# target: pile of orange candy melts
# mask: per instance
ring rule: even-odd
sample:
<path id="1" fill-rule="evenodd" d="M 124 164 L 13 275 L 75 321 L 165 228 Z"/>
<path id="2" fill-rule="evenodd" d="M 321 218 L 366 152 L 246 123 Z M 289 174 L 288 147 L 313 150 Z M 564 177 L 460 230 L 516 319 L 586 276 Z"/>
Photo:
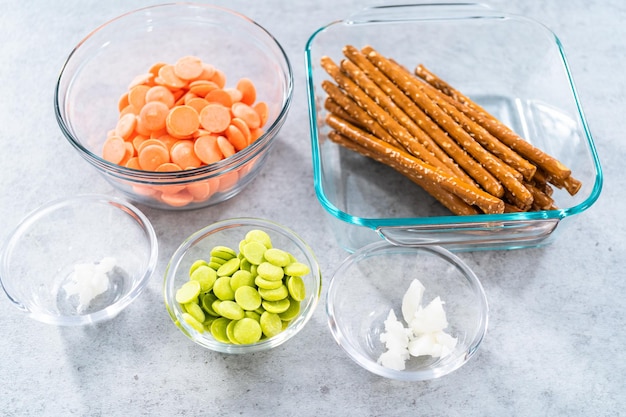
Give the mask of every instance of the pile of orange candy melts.
<path id="1" fill-rule="evenodd" d="M 152 66 L 147 73 L 137 76 L 131 83 L 127 92 L 122 95 L 118 104 L 119 118 L 115 128 L 108 132 L 102 151 L 103 158 L 112 163 L 138 170 L 157 172 L 170 172 L 187 170 L 214 163 L 226 158 L 247 147 L 264 133 L 263 128 L 268 118 L 268 106 L 264 101 L 256 101 L 256 87 L 250 79 L 241 78 L 233 88 L 227 88 L 225 73 L 195 56 L 183 56 L 175 64 L 159 63 Z M 134 186 L 134 191 L 160 200 L 172 206 L 184 206 L 192 202 L 204 201 L 217 191 L 224 191 L 236 184 L 238 173 L 233 172 L 221 177 L 185 185 Z"/>

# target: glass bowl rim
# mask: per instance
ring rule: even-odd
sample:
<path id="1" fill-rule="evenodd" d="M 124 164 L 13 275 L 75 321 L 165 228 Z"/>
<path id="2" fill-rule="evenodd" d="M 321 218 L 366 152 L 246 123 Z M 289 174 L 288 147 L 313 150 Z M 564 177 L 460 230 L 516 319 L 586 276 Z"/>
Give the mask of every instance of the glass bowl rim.
<path id="1" fill-rule="evenodd" d="M 336 342 L 349 357 L 360 366 L 370 372 L 386 378 L 405 381 L 423 381 L 442 377 L 462 367 L 478 350 L 487 333 L 489 318 L 489 305 L 485 291 L 481 282 L 475 273 L 459 256 L 440 246 L 410 245 L 396 245 L 383 240 L 371 243 L 360 248 L 345 259 L 334 272 L 329 281 L 326 297 L 326 304 L 327 324 Z M 416 254 L 424 253 L 435 256 L 453 266 L 459 271 L 469 284 L 476 296 L 476 300 L 480 306 L 480 314 L 477 332 L 469 343 L 464 354 L 440 367 L 426 370 L 408 371 L 399 371 L 386 368 L 359 352 L 352 341 L 340 329 L 335 312 L 334 301 L 337 296 L 336 291 L 337 282 L 342 279 L 346 272 L 362 259 L 377 256 L 380 251 L 391 252 L 401 254 L 412 252 Z"/>
<path id="2" fill-rule="evenodd" d="M 143 292 L 156 268 L 158 257 L 158 241 L 155 230 L 149 219 L 134 205 L 119 198 L 102 194 L 92 193 L 86 193 L 51 200 L 28 212 L 9 234 L 3 245 L 0 257 L 0 286 L 8 297 L 17 308 L 27 313 L 33 319 L 45 323 L 63 326 L 74 326 L 97 323 L 111 318 L 123 310 L 129 305 Z M 132 217 L 137 223 L 145 234 L 149 249 L 149 254 L 145 270 L 140 278 L 136 280 L 130 291 L 114 303 L 101 310 L 89 314 L 73 316 L 69 315 L 55 315 L 32 310 L 25 306 L 20 300 L 15 297 L 7 287 L 11 287 L 6 280 L 8 273 L 6 269 L 14 248 L 19 242 L 25 233 L 39 221 L 51 213 L 65 207 L 72 206 L 82 207 L 85 203 L 112 206 Z"/>
<path id="3" fill-rule="evenodd" d="M 293 70 L 288 55 L 278 40 L 266 29 L 257 22 L 238 12 L 224 7 L 208 4 L 188 2 L 159 4 L 143 7 L 122 14 L 103 23 L 91 31 L 75 45 L 65 60 L 58 75 L 54 93 L 54 108 L 56 120 L 62 132 L 71 145 L 78 150 L 80 155 L 92 165 L 110 175 L 124 179 L 142 182 L 149 182 L 153 180 L 183 180 L 187 178 L 211 178 L 238 168 L 256 157 L 265 149 L 270 147 L 274 138 L 284 123 L 293 99 L 294 81 Z M 63 95 L 61 85 L 67 74 L 68 67 L 75 55 L 85 43 L 89 42 L 95 35 L 107 29 L 113 24 L 126 18 L 142 14 L 150 11 L 164 8 L 201 9 L 231 16 L 249 24 L 269 40 L 272 46 L 276 47 L 285 69 L 281 76 L 285 85 L 285 91 L 282 98 L 281 109 L 279 113 L 268 128 L 255 142 L 228 158 L 211 164 L 192 169 L 169 172 L 161 172 L 145 171 L 126 167 L 111 163 L 88 149 L 74 136 L 66 121 L 65 112 L 60 104 L 60 96 Z"/>

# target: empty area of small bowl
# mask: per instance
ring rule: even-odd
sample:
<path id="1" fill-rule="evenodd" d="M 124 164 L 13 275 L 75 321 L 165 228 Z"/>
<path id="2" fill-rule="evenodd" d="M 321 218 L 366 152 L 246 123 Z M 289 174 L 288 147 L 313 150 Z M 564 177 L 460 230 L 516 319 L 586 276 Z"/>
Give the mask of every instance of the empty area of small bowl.
<path id="1" fill-rule="evenodd" d="M 165 304 L 171 318 L 183 334 L 199 345 L 212 350 L 224 353 L 240 354 L 266 350 L 281 345 L 301 331 L 310 319 L 318 303 L 321 292 L 321 271 L 312 249 L 293 231 L 272 221 L 253 218 L 235 218 L 216 222 L 198 231 L 185 240 L 172 256 L 166 269 L 163 289 Z M 306 290 L 306 298 L 300 303 L 300 312 L 281 333 L 253 344 L 238 345 L 217 341 L 208 331 L 198 332 L 182 318 L 183 310 L 175 298 L 176 290 L 189 280 L 189 269 L 196 260 L 209 260 L 211 250 L 216 246 L 227 246 L 239 253 L 239 243 L 251 229 L 265 231 L 271 238 L 273 247 L 289 252 L 297 261 L 308 265 L 310 272 L 303 278 Z"/>
<path id="2" fill-rule="evenodd" d="M 321 28 L 310 37 L 305 49 L 308 78 L 309 107 L 315 187 L 319 201 L 330 215 L 333 228 L 341 245 L 352 251 L 379 239 L 377 232 L 380 227 L 404 227 L 411 230 L 405 243 L 417 243 L 425 232 L 421 243 L 444 245 L 451 241 L 466 240 L 460 246 L 481 246 L 486 241 L 489 248 L 511 248 L 537 245 L 550 236 L 560 221 L 586 210 L 598 199 L 602 185 L 602 174 L 594 143 L 583 114 L 560 42 L 553 32 L 534 20 L 495 11 L 482 6 L 453 4 L 418 5 L 373 7 Z M 341 147 L 327 138 L 330 129 L 324 120 L 328 113 L 324 106 L 327 95 L 320 85 L 331 78 L 320 65 L 321 57 L 327 56 L 337 63 L 344 59 L 342 48 L 348 44 L 360 48 L 370 45 L 381 54 L 398 62 L 412 72 L 420 63 L 479 104 L 535 146 L 558 159 L 572 171 L 572 176 L 582 182 L 582 188 L 573 196 L 563 189 L 554 188 L 553 198 L 558 209 L 496 215 L 455 216 L 412 182 L 392 169 Z M 514 222 L 525 223 L 525 236 L 521 239 Z M 547 228 L 545 220 L 553 221 Z"/>
<path id="3" fill-rule="evenodd" d="M 402 247 L 391 245 L 386 242 L 377 242 L 363 248 L 348 257 L 337 270 L 329 283 L 327 298 L 327 310 L 329 326 L 336 341 L 355 362 L 369 371 L 388 378 L 411 381 L 432 379 L 448 374 L 466 363 L 476 352 L 487 331 L 488 305 L 483 288 L 475 274 L 455 255 L 439 247 Z M 414 279 L 418 279 L 425 288 L 423 299 L 424 306 L 438 296 L 443 300 L 449 326 L 444 330 L 458 341 L 452 353 L 441 359 L 428 356 L 411 357 L 406 363 L 406 370 L 398 371 L 383 367 L 377 361 L 386 348 L 380 337 L 385 330 L 384 322 L 392 309 L 397 317 L 402 320 L 402 299 Z"/>
<path id="4" fill-rule="evenodd" d="M 137 10 L 118 17 L 95 29 L 73 49 L 62 68 L 56 88 L 55 109 L 58 123 L 70 144 L 117 189 L 131 200 L 153 207 L 173 210 L 198 208 L 219 203 L 236 195 L 254 179 L 266 161 L 277 134 L 285 121 L 292 98 L 293 78 L 291 67 L 287 57 L 277 40 L 257 23 L 234 11 L 209 5 L 179 3 L 153 6 Z M 149 172 L 109 163 L 102 156 L 102 148 L 108 132 L 115 128 L 120 115 L 118 104 L 135 78 L 146 73 L 157 63 L 175 64 L 181 57 L 192 55 L 223 72 L 226 78 L 225 88 L 233 88 L 241 78 L 251 79 L 256 87 L 256 99 L 268 105 L 268 121 L 262 128 L 265 133 L 249 145 L 229 158 L 193 169 L 170 172 Z M 194 199 L 164 198 L 184 191 Z"/>
<path id="5" fill-rule="evenodd" d="M 32 212 L 17 227 L 4 246 L 0 266 L 0 279 L 6 293 L 16 306 L 38 321 L 59 325 L 79 325 L 99 322 L 114 317 L 134 300 L 142 291 L 152 275 L 157 261 L 158 247 L 155 233 L 147 218 L 134 207 L 118 199 L 96 195 L 83 195 L 66 199 L 53 201 Z M 107 268 L 105 286 L 87 303 L 81 303 L 80 294 L 70 289 L 76 285 L 75 268 L 85 265 L 96 265 L 112 261 L 111 267 Z"/>

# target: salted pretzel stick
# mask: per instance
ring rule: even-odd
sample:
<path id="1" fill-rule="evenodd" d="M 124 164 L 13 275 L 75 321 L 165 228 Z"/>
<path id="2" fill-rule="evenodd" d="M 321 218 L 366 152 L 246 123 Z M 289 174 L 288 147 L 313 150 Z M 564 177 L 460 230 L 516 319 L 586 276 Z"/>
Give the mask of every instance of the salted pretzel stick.
<path id="1" fill-rule="evenodd" d="M 415 71 L 419 76 L 429 83 L 455 99 L 460 105 L 456 107 L 473 120 L 484 127 L 488 131 L 508 146 L 530 161 L 543 169 L 553 177 L 557 179 L 563 180 L 571 175 L 571 170 L 555 158 L 537 148 L 519 136 L 472 100 L 450 86 L 420 64 Z"/>
<path id="2" fill-rule="evenodd" d="M 520 200 L 516 196 L 512 194 L 510 190 L 506 189 L 505 194 L 502 198 L 505 203 L 508 203 L 516 207 L 521 211 L 529 211 L 532 207 L 533 201 L 528 202 Z"/>
<path id="3" fill-rule="evenodd" d="M 504 209 L 504 202 L 498 198 L 493 196 L 478 188 L 461 181 L 457 177 L 446 172 L 440 168 L 428 164 L 405 151 L 388 146 L 385 142 L 339 118 L 329 113 L 326 120 L 329 126 L 369 150 L 389 158 L 403 167 L 404 170 L 413 171 L 419 176 L 439 186 L 463 199 L 468 205 L 477 205 L 484 213 L 502 213 Z"/>
<path id="4" fill-rule="evenodd" d="M 577 180 L 571 176 L 562 180 L 553 177 L 550 182 L 554 185 L 559 188 L 565 188 L 568 193 L 573 196 L 579 191 L 582 185 L 581 181 Z"/>
<path id="5" fill-rule="evenodd" d="M 397 69 L 394 64 L 367 45 L 363 50 L 368 59 L 393 81 L 422 108 L 422 110 L 434 120 L 445 130 L 479 162 L 490 172 L 521 202 L 525 205 L 532 205 L 532 194 L 521 184 L 522 175 L 516 171 L 486 150 L 478 143 L 460 126 L 449 116 L 435 105 L 415 84 L 415 78 L 407 75 L 405 71 Z"/>
<path id="6" fill-rule="evenodd" d="M 541 190 L 545 193 L 550 196 L 553 194 L 553 189 L 549 182 L 548 178 L 541 168 L 538 168 L 531 182 L 534 186 Z"/>
<path id="7" fill-rule="evenodd" d="M 402 148 L 402 145 L 393 137 L 375 120 L 363 109 L 349 97 L 337 86 L 328 80 L 324 80 L 321 87 L 325 90 L 329 97 L 345 110 L 352 118 L 356 119 L 365 130 L 377 137 L 394 146 Z"/>
<path id="8" fill-rule="evenodd" d="M 454 106 L 453 99 L 426 83 L 419 83 L 423 91 L 445 112 L 450 116 L 479 142 L 485 148 L 501 159 L 522 174 L 525 180 L 529 181 L 536 172 L 536 166 L 526 160 L 513 150 L 491 134 L 479 124 L 475 122 Z"/>
<path id="9" fill-rule="evenodd" d="M 554 206 L 554 200 L 540 189 L 529 183 L 525 183 L 526 188 L 533 194 L 533 205 L 537 207 L 541 210 L 546 210 Z"/>
<path id="10" fill-rule="evenodd" d="M 367 130 L 365 126 L 363 126 L 359 120 L 353 117 L 336 102 L 336 101 L 329 97 L 324 100 L 324 108 L 329 112 L 334 114 L 343 119 L 348 121 L 353 124 L 366 130 Z"/>
<path id="11" fill-rule="evenodd" d="M 541 167 L 539 167 L 533 179 L 533 180 L 538 186 L 541 184 L 546 184 L 545 187 L 549 189 L 549 183 L 560 189 L 565 189 L 572 196 L 576 194 L 580 189 L 582 185 L 581 181 L 578 180 L 571 176 L 563 180 L 558 179 L 553 177 L 548 173 L 544 171 Z"/>
<path id="12" fill-rule="evenodd" d="M 355 47 L 348 45 L 344 49 L 344 55 L 353 62 L 371 79 L 425 132 L 477 183 L 490 194 L 499 197 L 504 196 L 504 189 L 500 182 L 461 147 L 427 115 L 402 91 Z"/>
<path id="13" fill-rule="evenodd" d="M 452 173 L 451 169 L 449 168 L 422 144 L 412 136 L 408 130 L 401 125 L 364 92 L 359 86 L 346 75 L 341 70 L 329 57 L 321 57 L 321 65 L 326 71 L 337 83 L 339 87 L 375 120 L 391 134 L 407 151 L 431 165 L 441 168 L 450 173 Z"/>
<path id="14" fill-rule="evenodd" d="M 521 209 L 516 206 L 505 201 L 505 206 L 504 213 L 518 213 L 523 212 L 525 211 Z"/>
<path id="15" fill-rule="evenodd" d="M 329 132 L 328 137 L 334 142 L 350 150 L 389 166 L 412 181 L 441 203 L 445 207 L 449 209 L 453 214 L 460 215 L 474 215 L 483 213 L 475 207 L 469 205 L 455 194 L 451 193 L 431 182 L 427 181 L 422 177 L 413 172 L 408 171 L 395 161 L 383 155 L 374 152 L 360 145 L 335 130 Z"/>
<path id="16" fill-rule="evenodd" d="M 385 111 L 391 115 L 398 123 L 405 127 L 410 134 L 422 144 L 425 148 L 431 152 L 456 175 L 465 181 L 475 184 L 473 180 L 434 142 L 432 138 L 428 135 L 383 91 L 355 64 L 348 60 L 342 60 L 340 66 L 344 73 L 351 79 L 373 100 Z"/>

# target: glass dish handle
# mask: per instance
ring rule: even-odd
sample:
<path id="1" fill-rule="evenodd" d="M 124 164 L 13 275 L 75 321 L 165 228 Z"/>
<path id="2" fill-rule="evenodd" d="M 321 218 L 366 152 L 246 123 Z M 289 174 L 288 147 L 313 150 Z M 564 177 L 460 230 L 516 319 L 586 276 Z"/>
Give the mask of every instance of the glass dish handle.
<path id="1" fill-rule="evenodd" d="M 432 245 L 445 246 L 449 248 L 491 248 L 501 246 L 505 243 L 507 247 L 525 247 L 541 243 L 552 235 L 559 223 L 560 219 L 539 219 L 541 220 L 488 222 L 467 224 L 463 223 L 450 224 L 443 230 L 441 224 L 435 225 L 399 226 L 379 227 L 376 229 L 377 233 L 390 243 L 400 246 L 419 246 Z"/>
<path id="2" fill-rule="evenodd" d="M 367 7 L 353 14 L 344 21 L 348 24 L 361 24 L 365 23 L 369 24 L 384 21 L 400 21 L 425 20 L 443 18 L 448 19 L 452 17 L 467 18 L 475 14 L 478 17 L 485 17 L 491 11 L 496 15 L 497 13 L 488 6 L 480 3 L 464 2 L 457 3 L 434 3 L 412 4 L 388 5 Z"/>

